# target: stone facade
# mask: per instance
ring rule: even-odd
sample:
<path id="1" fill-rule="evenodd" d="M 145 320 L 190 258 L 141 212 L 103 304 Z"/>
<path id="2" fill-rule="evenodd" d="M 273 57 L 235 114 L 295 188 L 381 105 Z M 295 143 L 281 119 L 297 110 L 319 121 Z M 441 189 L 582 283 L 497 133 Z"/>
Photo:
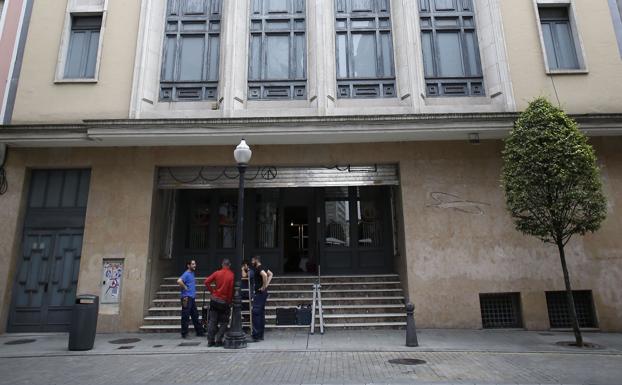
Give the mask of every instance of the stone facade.
<path id="1" fill-rule="evenodd" d="M 290 166 L 340 164 L 399 164 L 400 180 L 396 210 L 398 224 L 396 266 L 409 299 L 417 306 L 416 315 L 419 327 L 482 328 L 479 293 L 520 292 L 524 328 L 535 330 L 549 329 L 545 291 L 564 289 L 557 250 L 516 232 L 507 213 L 500 181 L 502 139 L 511 127 L 516 112 L 522 110 L 533 97 L 545 95 L 579 118 L 596 148 L 609 204 L 608 217 L 599 233 L 573 239 L 567 253 L 574 289 L 592 290 L 599 329 L 622 332 L 622 294 L 617 289 L 622 278 L 622 211 L 622 114 L 619 90 L 622 86 L 622 66 L 607 0 L 474 0 L 480 52 L 486 90 L 484 97 L 426 98 L 416 1 L 391 0 L 396 77 L 398 97 L 390 99 L 336 99 L 333 5 L 331 0 L 307 1 L 307 56 L 308 100 L 287 101 L 249 101 L 247 97 L 248 0 L 224 2 L 220 67 L 219 98 L 216 102 L 161 103 L 158 98 L 164 22 L 164 1 L 70 0 L 34 3 L 11 126 L 0 127 L 0 142 L 10 146 L 6 170 L 10 188 L 0 199 L 0 332 L 5 332 L 21 246 L 30 170 L 42 168 L 91 168 L 91 180 L 78 285 L 78 292 L 100 292 L 102 259 L 124 259 L 123 291 L 120 304 L 101 306 L 99 331 L 136 331 L 163 272 L 173 267 L 157 257 L 156 172 L 162 166 L 220 166 L 232 164 L 232 148 L 243 135 L 253 147 L 253 165 Z M 78 7 L 101 6 L 106 14 L 98 81 L 83 83 L 55 81 L 68 17 Z M 545 72 L 536 8 L 539 3 L 570 4 L 576 12 L 576 23 L 587 68 L 579 73 L 550 75 Z M 469 134 L 479 134 L 480 144 L 469 144 Z M 441 204 L 448 195 L 456 205 Z"/>

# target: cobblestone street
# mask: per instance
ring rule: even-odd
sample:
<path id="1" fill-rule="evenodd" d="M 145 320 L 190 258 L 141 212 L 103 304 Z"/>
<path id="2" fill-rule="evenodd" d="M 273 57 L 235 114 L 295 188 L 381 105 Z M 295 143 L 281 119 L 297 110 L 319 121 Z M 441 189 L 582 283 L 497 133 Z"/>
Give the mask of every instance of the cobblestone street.
<path id="1" fill-rule="evenodd" d="M 451 352 L 240 352 L 219 351 L 187 354 L 158 354 L 36 357 L 0 359 L 0 384 L 151 384 L 360 384 L 425 383 L 532 384 L 618 384 L 622 382 L 622 355 L 613 354 L 533 353 Z M 424 360 L 425 364 L 415 366 L 391 364 L 389 359 L 412 358 Z"/>

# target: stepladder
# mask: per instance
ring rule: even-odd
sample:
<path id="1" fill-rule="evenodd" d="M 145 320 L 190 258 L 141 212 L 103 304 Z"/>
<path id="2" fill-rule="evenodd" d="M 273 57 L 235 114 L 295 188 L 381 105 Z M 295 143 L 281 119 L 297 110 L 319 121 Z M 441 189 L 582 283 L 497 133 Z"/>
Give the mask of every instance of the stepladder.
<path id="1" fill-rule="evenodd" d="M 318 280 L 318 282 L 313 284 L 313 297 L 312 304 L 311 319 L 310 334 L 315 334 L 316 318 L 316 309 L 317 309 L 319 321 L 320 334 L 324 334 L 324 325 L 323 312 L 321 292 L 321 285 Z"/>

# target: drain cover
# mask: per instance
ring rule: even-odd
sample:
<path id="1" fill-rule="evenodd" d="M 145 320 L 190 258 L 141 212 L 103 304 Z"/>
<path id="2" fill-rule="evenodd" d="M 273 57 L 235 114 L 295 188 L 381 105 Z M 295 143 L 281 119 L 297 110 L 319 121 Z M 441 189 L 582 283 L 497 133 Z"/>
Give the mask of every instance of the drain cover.
<path id="1" fill-rule="evenodd" d="M 591 349 L 604 349 L 604 347 L 600 345 L 593 343 L 588 342 L 584 342 L 582 348 Z M 563 341 L 562 342 L 558 342 L 555 344 L 559 346 L 570 347 L 577 347 L 575 341 Z"/>
<path id="2" fill-rule="evenodd" d="M 390 364 L 401 365 L 419 365 L 426 364 L 426 361 L 418 359 L 406 358 L 401 358 L 397 359 L 392 359 L 388 361 Z"/>
<path id="3" fill-rule="evenodd" d="M 540 335 L 543 336 L 552 336 L 556 335 L 554 333 L 546 332 L 537 333 Z"/>
<path id="4" fill-rule="evenodd" d="M 159 348 L 163 346 L 164 345 L 158 345 L 160 344 L 156 345 L 153 345 L 153 348 Z"/>
<path id="5" fill-rule="evenodd" d="M 185 343 L 181 343 L 177 346 L 183 347 L 196 346 L 200 345 L 200 342 L 183 342 Z"/>
<path id="6" fill-rule="evenodd" d="M 14 340 L 6 342 L 5 341 L 5 345 L 16 345 L 32 343 L 36 341 L 36 339 L 17 339 L 19 340 Z"/>
<path id="7" fill-rule="evenodd" d="M 135 346 L 127 345 L 123 345 L 125 346 L 121 346 L 117 349 L 124 349 L 122 350 L 133 349 L 134 347 Z"/>
<path id="8" fill-rule="evenodd" d="M 138 342 L 142 340 L 138 338 L 121 338 L 123 339 L 118 339 L 109 341 L 109 343 L 114 344 L 130 344 Z"/>

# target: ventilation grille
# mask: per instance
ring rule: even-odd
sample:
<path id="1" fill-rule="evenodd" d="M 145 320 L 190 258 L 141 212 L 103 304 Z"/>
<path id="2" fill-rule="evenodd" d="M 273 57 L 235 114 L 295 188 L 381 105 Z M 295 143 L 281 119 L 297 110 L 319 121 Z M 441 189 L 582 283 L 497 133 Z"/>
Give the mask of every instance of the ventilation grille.
<path id="1" fill-rule="evenodd" d="M 485 294 L 480 294 L 480 303 L 483 328 L 522 328 L 522 320 L 520 308 L 520 293 L 487 293 Z"/>
<path id="2" fill-rule="evenodd" d="M 550 325 L 551 328 L 571 328 L 572 326 L 567 299 L 565 291 L 552 291 L 546 292 L 546 296 Z M 573 291 L 574 300 L 579 326 L 582 328 L 596 328 L 597 326 L 593 302 L 592 293 L 589 289 L 584 291 Z"/>

